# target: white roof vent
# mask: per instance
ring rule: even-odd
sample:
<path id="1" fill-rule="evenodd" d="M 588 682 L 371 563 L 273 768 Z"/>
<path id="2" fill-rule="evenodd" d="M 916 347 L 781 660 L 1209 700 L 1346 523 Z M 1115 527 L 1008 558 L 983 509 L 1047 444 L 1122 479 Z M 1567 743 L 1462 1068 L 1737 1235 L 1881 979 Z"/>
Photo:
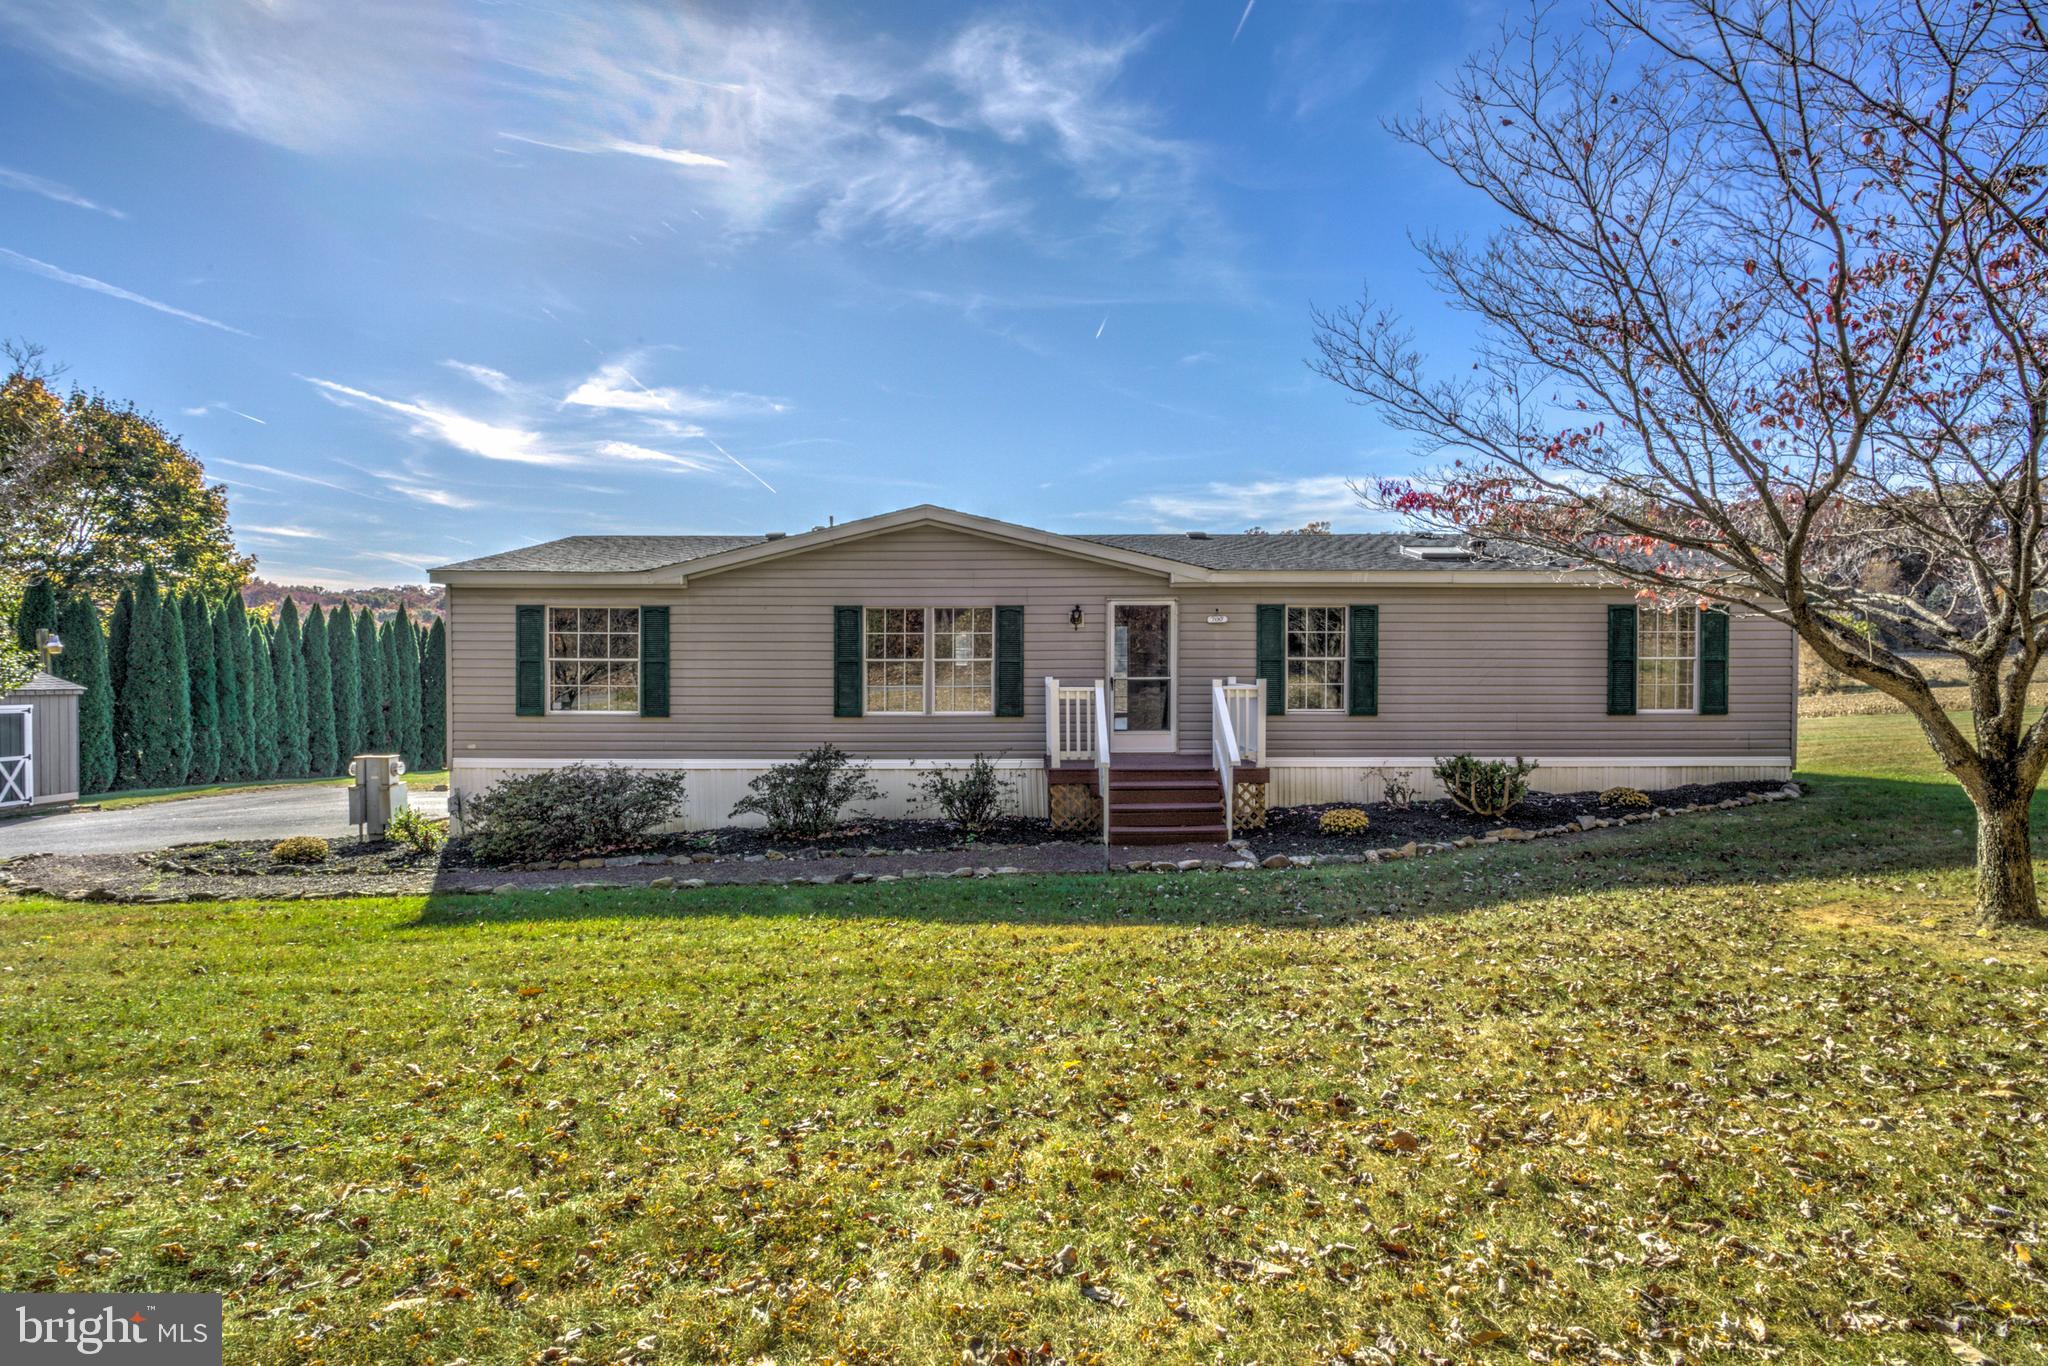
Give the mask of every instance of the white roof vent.
<path id="1" fill-rule="evenodd" d="M 1474 558 L 1474 551 L 1467 545 L 1439 545 L 1403 545 L 1399 550 L 1403 556 L 1427 562 L 1454 562 L 1469 561 Z"/>

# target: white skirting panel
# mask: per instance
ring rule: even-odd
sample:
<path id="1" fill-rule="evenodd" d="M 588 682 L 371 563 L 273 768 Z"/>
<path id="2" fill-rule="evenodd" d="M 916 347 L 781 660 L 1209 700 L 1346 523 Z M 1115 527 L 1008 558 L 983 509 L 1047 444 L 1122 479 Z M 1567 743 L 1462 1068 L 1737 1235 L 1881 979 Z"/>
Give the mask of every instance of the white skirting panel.
<path id="1" fill-rule="evenodd" d="M 683 820 L 667 829 L 694 830 L 763 823 L 759 816 L 732 817 L 732 806 L 747 794 L 749 781 L 765 773 L 776 761 L 718 760 L 621 761 L 621 766 L 639 770 L 684 771 L 688 776 Z M 939 813 L 917 790 L 928 773 L 940 769 L 958 770 L 969 766 L 966 760 L 860 760 L 883 796 L 863 808 L 882 818 L 935 818 Z M 536 759 L 457 759 L 453 763 L 450 778 L 451 796 L 477 795 L 505 776 L 566 766 L 569 761 Z M 1009 809 L 1019 816 L 1045 818 L 1050 814 L 1046 777 L 1042 760 L 994 760 L 1011 786 Z"/>
<path id="2" fill-rule="evenodd" d="M 1539 766 L 1529 777 L 1533 790 L 1553 792 L 1597 791 L 1620 785 L 1650 790 L 1719 782 L 1789 780 L 1792 766 L 1790 757 L 1574 758 L 1537 759 Z M 1413 758 L 1346 759 L 1272 759 L 1267 762 L 1271 771 L 1270 806 L 1277 807 L 1346 802 L 1368 804 L 1384 800 L 1384 780 L 1393 773 L 1406 777 L 1418 799 L 1440 798 L 1443 789 L 1433 776 L 1433 760 Z"/>

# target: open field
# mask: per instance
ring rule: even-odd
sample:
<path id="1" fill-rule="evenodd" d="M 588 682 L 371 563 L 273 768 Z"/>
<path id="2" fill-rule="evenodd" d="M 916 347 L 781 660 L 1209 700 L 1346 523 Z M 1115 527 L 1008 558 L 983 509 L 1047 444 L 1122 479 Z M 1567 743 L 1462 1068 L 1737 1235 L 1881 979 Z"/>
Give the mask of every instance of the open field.
<path id="1" fill-rule="evenodd" d="M 1863 1362 L 2043 1358 L 2040 1256 L 2048 935 L 1979 935 L 1968 922 L 1969 808 L 1935 776 L 1904 716 L 1805 722 L 1807 801 L 1380 867 L 1251 876 L 1064 878 L 856 887 L 133 908 L 0 902 L 0 1278 L 6 1289 L 211 1288 L 229 1295 L 230 1360 L 525 1361 L 553 1346 L 586 1360 L 1111 1361 L 1356 1359 L 1653 1360 L 1742 1357 Z"/>

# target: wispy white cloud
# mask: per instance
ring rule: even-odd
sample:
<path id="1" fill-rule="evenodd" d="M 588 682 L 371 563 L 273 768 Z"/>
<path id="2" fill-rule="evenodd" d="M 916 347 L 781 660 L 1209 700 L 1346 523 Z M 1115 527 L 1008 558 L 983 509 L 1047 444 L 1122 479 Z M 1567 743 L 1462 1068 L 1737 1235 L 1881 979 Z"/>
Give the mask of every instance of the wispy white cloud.
<path id="1" fill-rule="evenodd" d="M 385 487 L 407 498 L 433 506 L 454 510 L 468 510 L 483 506 L 481 502 L 448 489 L 394 480 L 386 480 Z"/>
<path id="2" fill-rule="evenodd" d="M 1257 525 L 1273 530 L 1286 529 L 1313 521 L 1334 521 L 1340 527 L 1398 525 L 1398 519 L 1364 510 L 1353 493 L 1346 475 L 1326 475 L 1301 478 L 1211 482 L 1189 491 L 1157 493 L 1127 500 L 1116 515 L 1119 521 L 1142 524 L 1161 530 L 1201 529 L 1236 532 Z"/>
<path id="3" fill-rule="evenodd" d="M 632 463 L 665 465 L 696 472 L 710 472 L 714 467 L 705 460 L 660 451 L 630 442 L 612 440 L 600 443 L 598 448 L 601 453 L 614 459 Z"/>
<path id="4" fill-rule="evenodd" d="M 67 185 L 6 167 L 0 167 L 0 186 L 42 196 L 55 202 L 121 219 L 128 217 L 123 211 L 98 203 Z"/>
<path id="5" fill-rule="evenodd" d="M 412 433 L 482 458 L 496 461 L 543 466 L 562 466 L 580 463 L 575 455 L 551 448 L 540 431 L 479 419 L 434 402 L 392 399 L 326 379 L 306 377 L 323 395 L 346 406 L 367 406 L 407 418 Z"/>
<path id="6" fill-rule="evenodd" d="M 606 150 L 626 155 L 661 161 L 685 167 L 729 168 L 731 163 L 721 158 L 680 148 L 671 148 L 623 139 L 614 139 L 602 144 Z"/>
<path id="7" fill-rule="evenodd" d="M 686 389 L 670 386 L 652 387 L 642 382 L 634 371 L 640 360 L 636 356 L 607 362 L 571 390 L 562 401 L 567 405 L 645 413 L 665 413 L 696 417 L 772 414 L 784 412 L 788 406 L 779 400 L 739 391 L 719 392 Z"/>
<path id="8" fill-rule="evenodd" d="M 263 538 L 289 540 L 327 540 L 331 538 L 325 533 L 307 528 L 292 526 L 254 526 L 237 524 L 236 530 L 243 534 Z"/>
<path id="9" fill-rule="evenodd" d="M 370 128 L 403 129 L 423 102 L 460 84 L 445 78 L 476 46 L 473 32 L 453 6 L 409 0 L 212 0 L 164 5 L 107 4 L 97 0 L 10 0 L 0 7 L 0 34 L 82 77 L 135 90 L 150 99 L 179 106 L 198 119 L 292 149 L 311 150 L 348 144 Z"/>
<path id="10" fill-rule="evenodd" d="M 466 376 L 491 391 L 502 395 L 512 393 L 513 381 L 503 372 L 492 367 L 450 359 L 442 360 L 442 365 Z"/>
<path id="11" fill-rule="evenodd" d="M 184 415 L 194 417 L 204 417 L 215 411 L 225 412 L 257 425 L 269 425 L 265 420 L 220 402 L 207 403 L 182 409 Z"/>
<path id="12" fill-rule="evenodd" d="M 307 484 L 358 497 L 371 498 L 375 496 L 339 483 L 261 463 L 239 461 L 219 456 L 211 456 L 208 461 L 209 465 L 249 471 L 268 476 Z"/>
<path id="13" fill-rule="evenodd" d="M 105 295 L 194 323 L 245 337 L 253 335 L 237 327 L 160 301 L 93 277 L 79 274 L 0 246 L 0 262 L 59 283 Z"/>

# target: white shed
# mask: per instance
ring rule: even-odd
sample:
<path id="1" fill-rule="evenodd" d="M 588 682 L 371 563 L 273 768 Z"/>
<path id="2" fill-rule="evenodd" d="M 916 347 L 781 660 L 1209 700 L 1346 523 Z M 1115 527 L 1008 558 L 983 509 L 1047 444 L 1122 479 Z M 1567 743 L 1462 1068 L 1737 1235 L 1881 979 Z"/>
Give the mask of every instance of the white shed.
<path id="1" fill-rule="evenodd" d="M 79 700 L 85 691 L 81 685 L 40 672 L 22 689 L 0 695 L 0 813 L 21 809 L 65 806 L 78 800 L 80 784 L 79 739 Z"/>

